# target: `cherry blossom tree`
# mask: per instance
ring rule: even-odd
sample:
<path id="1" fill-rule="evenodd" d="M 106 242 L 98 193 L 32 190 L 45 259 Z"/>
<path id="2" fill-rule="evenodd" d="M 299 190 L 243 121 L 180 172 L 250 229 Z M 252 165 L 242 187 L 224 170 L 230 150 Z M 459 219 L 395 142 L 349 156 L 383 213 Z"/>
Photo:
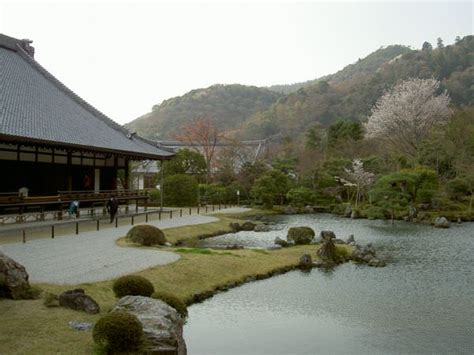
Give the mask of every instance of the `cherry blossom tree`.
<path id="1" fill-rule="evenodd" d="M 438 95 L 440 82 L 434 79 L 409 79 L 396 85 L 392 90 L 385 93 L 376 103 L 367 122 L 365 123 L 366 137 L 382 139 L 398 151 L 410 157 L 415 157 L 422 141 L 426 138 L 434 126 L 446 123 L 451 113 L 449 106 L 450 98 L 446 91 Z"/>
<path id="2" fill-rule="evenodd" d="M 357 207 L 359 202 L 364 195 L 365 191 L 367 187 L 374 183 L 375 179 L 375 175 L 373 173 L 366 171 L 363 166 L 363 162 L 359 159 L 354 159 L 352 162 L 352 169 L 345 168 L 344 170 L 346 174 L 345 178 L 335 176 L 336 180 L 343 184 L 346 187 L 355 187 L 356 191 L 355 207 Z"/>

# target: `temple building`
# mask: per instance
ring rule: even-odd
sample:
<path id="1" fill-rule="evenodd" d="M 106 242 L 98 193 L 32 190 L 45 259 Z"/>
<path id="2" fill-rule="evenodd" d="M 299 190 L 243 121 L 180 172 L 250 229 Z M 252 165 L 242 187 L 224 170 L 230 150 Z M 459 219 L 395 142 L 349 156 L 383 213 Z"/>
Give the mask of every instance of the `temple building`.
<path id="1" fill-rule="evenodd" d="M 156 160 L 168 160 L 175 154 L 171 151 L 128 131 L 75 94 L 39 64 L 34 58 L 34 49 L 29 40 L 20 40 L 0 34 L 0 195 L 19 194 L 26 196 L 41 196 L 56 195 L 61 191 L 82 191 L 99 192 L 104 190 L 127 189 L 129 182 L 129 163 L 133 161 Z"/>

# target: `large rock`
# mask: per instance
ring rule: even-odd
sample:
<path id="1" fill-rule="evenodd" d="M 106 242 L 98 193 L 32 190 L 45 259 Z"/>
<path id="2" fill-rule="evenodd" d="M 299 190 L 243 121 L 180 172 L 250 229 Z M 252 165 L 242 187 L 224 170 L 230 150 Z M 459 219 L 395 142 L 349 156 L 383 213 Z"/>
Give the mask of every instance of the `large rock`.
<path id="1" fill-rule="evenodd" d="M 187 352 L 185 341 L 183 337 L 183 329 L 184 321 L 175 309 L 160 300 L 139 296 L 127 296 L 120 299 L 112 311 L 113 312 L 122 311 L 134 314 L 142 324 L 147 346 L 146 353 L 152 354 L 171 353 L 179 355 L 185 355 Z"/>
<path id="2" fill-rule="evenodd" d="M 337 263 L 337 259 L 336 248 L 334 242 L 335 237 L 334 232 L 328 231 L 321 232 L 322 243 L 320 247 L 317 252 L 317 254 L 325 264 L 329 265 Z"/>
<path id="3" fill-rule="evenodd" d="M 444 217 L 437 217 L 434 222 L 434 226 L 437 228 L 449 228 L 450 226 L 450 222 Z"/>
<path id="4" fill-rule="evenodd" d="M 91 297 L 85 294 L 84 289 L 74 289 L 66 291 L 59 295 L 59 303 L 61 307 L 69 308 L 74 310 L 83 311 L 90 314 L 96 314 L 100 312 L 100 308 L 97 302 Z"/>
<path id="5" fill-rule="evenodd" d="M 297 214 L 297 210 L 294 207 L 290 206 L 286 206 L 283 211 L 284 214 L 289 215 Z"/>
<path id="6" fill-rule="evenodd" d="M 294 241 L 296 245 L 297 244 L 309 244 L 313 241 L 315 234 L 315 232 L 309 227 L 292 227 L 288 230 L 287 239 L 289 241 Z"/>
<path id="7" fill-rule="evenodd" d="M 311 268 L 313 267 L 313 263 L 312 258 L 310 254 L 306 252 L 300 258 L 299 263 L 299 267 L 302 268 L 306 269 Z"/>
<path id="8" fill-rule="evenodd" d="M 14 299 L 19 299 L 28 298 L 27 296 L 30 292 L 29 276 L 24 266 L 9 257 L 0 251 L 0 295 Z"/>

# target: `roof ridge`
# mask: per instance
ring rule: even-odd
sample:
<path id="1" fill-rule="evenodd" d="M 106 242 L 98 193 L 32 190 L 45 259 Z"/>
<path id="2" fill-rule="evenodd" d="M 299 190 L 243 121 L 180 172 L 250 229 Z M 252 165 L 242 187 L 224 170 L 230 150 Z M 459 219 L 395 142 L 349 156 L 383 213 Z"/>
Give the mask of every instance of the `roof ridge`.
<path id="1" fill-rule="evenodd" d="M 18 39 L 10 36 L 5 35 L 0 33 L 0 47 L 3 47 L 12 50 L 17 51 L 16 45 L 21 42 L 22 41 Z"/>
<path id="2" fill-rule="evenodd" d="M 158 147 L 158 148 L 171 153 L 176 153 L 176 151 L 172 148 L 166 147 L 162 145 L 159 141 L 154 141 L 140 136 L 136 136 L 134 137 L 156 147 Z"/>
<path id="3" fill-rule="evenodd" d="M 16 45 L 18 53 L 31 65 L 41 74 L 48 80 L 52 82 L 56 86 L 72 99 L 89 111 L 95 116 L 112 128 L 124 134 L 125 135 L 130 134 L 128 130 L 113 120 L 96 108 L 83 99 L 77 94 L 72 90 L 65 85 L 45 68 L 38 62 L 17 42 Z"/>

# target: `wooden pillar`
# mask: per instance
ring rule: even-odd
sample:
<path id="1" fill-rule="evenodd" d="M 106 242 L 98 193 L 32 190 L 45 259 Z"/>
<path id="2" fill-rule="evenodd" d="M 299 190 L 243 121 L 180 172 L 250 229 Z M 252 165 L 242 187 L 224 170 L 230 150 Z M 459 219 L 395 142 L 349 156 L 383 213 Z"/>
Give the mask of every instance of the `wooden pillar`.
<path id="1" fill-rule="evenodd" d="M 160 210 L 163 210 L 164 190 L 164 160 L 161 160 L 160 163 Z"/>
<path id="2" fill-rule="evenodd" d="M 117 156 L 114 155 L 114 171 L 113 175 L 114 183 L 115 186 L 112 186 L 113 191 L 114 190 L 117 190 L 118 186 L 118 160 Z"/>
<path id="3" fill-rule="evenodd" d="M 128 190 L 129 186 L 129 160 L 127 157 L 125 160 L 125 170 L 124 174 L 125 176 L 124 189 L 127 190 Z"/>
<path id="4" fill-rule="evenodd" d="M 71 151 L 67 151 L 67 175 L 68 173 L 67 180 L 67 189 L 68 191 L 72 191 L 73 182 L 72 181 L 72 153 Z"/>

